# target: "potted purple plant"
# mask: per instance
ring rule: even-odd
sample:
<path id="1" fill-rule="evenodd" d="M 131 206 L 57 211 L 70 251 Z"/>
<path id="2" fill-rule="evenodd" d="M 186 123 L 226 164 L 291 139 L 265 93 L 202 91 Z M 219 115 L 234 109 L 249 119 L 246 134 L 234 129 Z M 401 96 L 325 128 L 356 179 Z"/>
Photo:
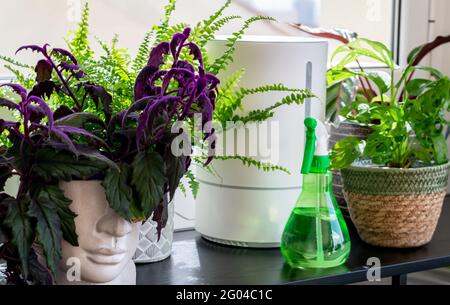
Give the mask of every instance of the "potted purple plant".
<path id="1" fill-rule="evenodd" d="M 21 186 L 16 198 L 3 194 L 0 206 L 0 225 L 3 241 L 0 252 L 0 257 L 8 262 L 7 278 L 12 282 L 53 283 L 56 276 L 58 284 L 79 281 L 94 283 L 135 284 L 135 267 L 131 260 L 138 240 L 139 223 L 151 218 L 158 223 L 159 233 L 167 221 L 167 207 L 191 162 L 190 150 L 184 154 L 174 154 L 172 145 L 175 138 L 186 135 L 182 123 L 190 125 L 197 114 L 202 116 L 202 131 L 212 118 L 219 81 L 214 75 L 205 73 L 200 48 L 188 40 L 191 30 L 187 27 L 183 32 L 174 34 L 170 42 L 162 42 L 152 50 L 147 64 L 138 75 L 134 89 L 135 100 L 128 109 L 113 113 L 112 108 L 113 98 L 105 89 L 86 80 L 72 53 L 54 48 L 49 54 L 48 47 L 27 46 L 45 57 L 37 66 L 38 75 L 35 96 L 16 85 L 10 85 L 22 98 L 22 102 L 18 104 L 2 98 L 2 105 L 22 112 L 19 122 L 3 122 L 2 128 L 9 131 L 9 146 L 2 146 L 2 182 L 11 175 L 21 175 Z M 72 101 L 73 107 L 62 106 L 53 113 L 43 98 L 57 95 L 60 99 L 62 94 Z M 214 130 L 208 130 L 202 138 L 209 147 L 206 164 L 213 158 Z M 83 112 L 93 103 L 102 115 Z M 25 158 L 21 150 L 33 147 L 31 158 Z M 188 52 L 192 56 L 190 61 L 179 59 L 182 52 Z M 68 60 L 55 65 L 55 57 Z M 40 257 L 36 249 L 43 249 Z M 45 217 L 47 212 L 51 214 L 52 218 Z"/>

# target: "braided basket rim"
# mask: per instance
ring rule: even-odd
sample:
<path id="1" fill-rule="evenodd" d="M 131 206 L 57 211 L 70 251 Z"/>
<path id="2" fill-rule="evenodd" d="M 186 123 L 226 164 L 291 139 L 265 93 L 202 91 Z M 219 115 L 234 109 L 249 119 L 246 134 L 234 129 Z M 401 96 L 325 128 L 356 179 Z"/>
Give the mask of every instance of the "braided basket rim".
<path id="1" fill-rule="evenodd" d="M 439 192 L 447 190 L 450 162 L 440 165 L 406 169 L 400 168 L 381 167 L 369 166 L 363 166 L 367 163 L 362 160 L 352 166 L 341 171 L 343 182 L 343 189 L 346 191 L 355 192 L 364 194 L 383 195 L 425 194 Z"/>
<path id="2" fill-rule="evenodd" d="M 434 171 L 441 171 L 450 168 L 450 161 L 444 164 L 412 168 L 396 168 L 384 166 L 382 167 L 374 165 L 372 166 L 364 166 L 362 161 L 357 161 L 350 166 L 340 170 L 345 172 L 346 170 L 350 171 L 365 172 L 373 172 L 394 173 L 392 174 L 399 173 L 405 174 L 410 173 L 428 173 Z"/>

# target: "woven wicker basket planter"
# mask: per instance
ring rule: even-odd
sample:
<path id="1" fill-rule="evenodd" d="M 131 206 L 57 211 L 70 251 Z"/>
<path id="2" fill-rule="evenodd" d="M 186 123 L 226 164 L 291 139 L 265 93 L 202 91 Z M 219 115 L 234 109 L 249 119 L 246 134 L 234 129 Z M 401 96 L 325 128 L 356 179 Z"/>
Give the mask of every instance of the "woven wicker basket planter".
<path id="1" fill-rule="evenodd" d="M 370 244 L 378 246 L 400 248 L 418 247 L 426 244 L 431 240 L 440 216 L 446 192 L 450 163 L 445 165 L 408 169 L 386 168 L 372 167 L 361 165 L 356 165 L 341 171 L 344 187 L 344 191 L 348 204 L 351 218 L 362 240 Z"/>

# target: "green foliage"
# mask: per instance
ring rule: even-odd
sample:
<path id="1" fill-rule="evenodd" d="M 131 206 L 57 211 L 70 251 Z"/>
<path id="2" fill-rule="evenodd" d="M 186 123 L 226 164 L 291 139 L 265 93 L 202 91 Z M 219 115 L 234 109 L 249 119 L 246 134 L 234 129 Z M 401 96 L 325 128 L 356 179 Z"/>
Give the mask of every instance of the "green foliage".
<path id="1" fill-rule="evenodd" d="M 119 169 L 110 168 L 106 173 L 105 177 L 102 183 L 105 189 L 106 197 L 110 205 L 120 216 L 129 221 L 131 221 L 133 217 L 130 208 L 133 204 L 133 191 L 130 187 L 131 167 L 125 163 L 121 164 Z"/>
<path id="2" fill-rule="evenodd" d="M 27 205 L 30 200 L 29 198 L 21 198 L 22 200 L 18 201 L 12 197 L 8 197 L 2 200 L 2 204 L 8 205 L 8 213 L 3 223 L 11 230 L 12 238 L 12 243 L 16 246 L 21 263 L 24 275 L 27 277 L 29 268 L 28 267 L 28 261 L 30 248 L 34 238 L 33 231 L 30 219 L 27 216 Z"/>
<path id="3" fill-rule="evenodd" d="M 294 92 L 286 96 L 280 101 L 264 109 L 259 109 L 251 111 L 245 116 L 234 115 L 231 120 L 235 122 L 239 121 L 244 123 L 255 122 L 260 122 L 265 121 L 273 117 L 275 113 L 274 111 L 278 108 L 285 105 L 293 105 L 291 104 L 301 105 L 307 98 L 311 98 L 316 97 L 309 90 L 299 89 L 297 90 L 293 89 L 289 89 L 289 91 Z M 263 88 L 263 92 L 265 92 Z"/>
<path id="4" fill-rule="evenodd" d="M 54 150 L 50 148 L 48 149 L 42 149 L 36 153 L 36 161 L 32 170 L 37 176 L 41 177 L 46 181 L 51 181 L 54 179 L 59 180 L 70 181 L 74 177 L 82 178 L 83 177 L 88 178 L 104 170 L 105 170 L 105 163 L 101 161 L 82 157 L 77 160 L 72 157 L 71 155 L 66 152 Z"/>
<path id="5" fill-rule="evenodd" d="M 168 37 L 166 36 L 169 28 L 170 19 L 173 12 L 175 11 L 176 7 L 176 0 L 168 0 L 168 4 L 164 6 L 164 15 L 159 25 L 153 27 L 153 31 L 155 32 L 155 43 L 159 43 L 165 41 L 166 41 L 172 37 L 170 36 Z"/>
<path id="6" fill-rule="evenodd" d="M 216 156 L 215 159 L 224 161 L 229 160 L 237 160 L 242 162 L 242 164 L 248 167 L 255 167 L 266 172 L 275 171 L 279 171 L 283 172 L 287 174 L 291 174 L 289 170 L 288 169 L 281 166 L 265 162 L 259 161 L 253 158 L 242 156 L 227 156 L 223 157 L 219 156 Z"/>
<path id="7" fill-rule="evenodd" d="M 359 157 L 369 158 L 373 163 L 392 167 L 405 168 L 413 166 L 418 162 L 430 165 L 448 163 L 448 149 L 443 128 L 449 124 L 444 115 L 449 110 L 450 96 L 450 80 L 435 68 L 413 66 L 411 62 L 402 72 L 401 80 L 396 84 L 394 80 L 395 65 L 390 52 L 385 46 L 380 43 L 364 39 L 358 39 L 345 46 L 338 48 L 333 57 L 340 55 L 341 60 L 333 71 L 333 78 L 342 82 L 354 77 L 367 79 L 366 85 L 374 84 L 376 89 L 370 89 L 370 95 L 365 92 L 359 94 L 347 105 L 340 110 L 340 115 L 350 121 L 368 126 L 373 130 L 365 141 L 360 141 L 354 138 L 346 138 L 337 143 L 333 149 L 331 156 L 333 168 L 338 169 L 348 166 Z M 357 61 L 362 57 L 369 57 L 388 67 L 391 73 L 376 72 L 352 71 L 345 69 L 345 65 Z M 429 72 L 434 79 L 413 79 L 413 73 L 418 70 Z M 411 56 L 412 61 L 415 55 Z"/>
<path id="8" fill-rule="evenodd" d="M 159 154 L 152 152 L 148 153 L 142 152 L 135 156 L 132 166 L 132 177 L 131 184 L 138 192 L 140 196 L 139 201 L 141 208 L 144 212 L 145 218 L 144 220 L 149 218 L 151 214 L 157 207 L 162 200 L 164 192 L 163 186 L 166 180 L 164 174 L 164 162 Z"/>
<path id="9" fill-rule="evenodd" d="M 191 170 L 188 170 L 186 174 L 186 178 L 187 176 L 189 186 L 194 198 L 197 198 L 198 193 L 199 189 L 199 183 Z"/>
<path id="10" fill-rule="evenodd" d="M 224 54 L 214 60 L 212 64 L 206 66 L 206 70 L 211 73 L 216 75 L 227 68 L 228 65 L 233 61 L 233 57 L 236 49 L 236 44 L 239 39 L 241 39 L 245 32 L 250 26 L 252 23 L 263 20 L 268 21 L 276 21 L 274 18 L 266 16 L 255 16 L 245 20 L 244 24 L 240 30 L 231 34 L 231 37 L 227 39 L 227 43 L 226 45 L 227 49 Z"/>
<path id="11" fill-rule="evenodd" d="M 62 233 L 60 220 L 55 202 L 50 200 L 47 196 L 38 196 L 37 200 L 32 201 L 28 211 L 29 216 L 36 221 L 37 240 L 43 248 L 46 260 L 47 260 L 47 265 L 54 274 L 56 274 L 57 267 L 62 257 L 61 252 Z"/>
<path id="12" fill-rule="evenodd" d="M 55 185 L 45 185 L 41 190 L 39 196 L 39 200 L 45 202 L 49 203 L 51 202 L 55 203 L 57 211 L 61 224 L 61 228 L 64 240 L 68 242 L 75 247 L 78 246 L 78 243 L 75 224 L 74 219 L 77 215 L 70 209 L 71 200 L 67 199 L 64 195 L 63 191 L 59 187 Z"/>

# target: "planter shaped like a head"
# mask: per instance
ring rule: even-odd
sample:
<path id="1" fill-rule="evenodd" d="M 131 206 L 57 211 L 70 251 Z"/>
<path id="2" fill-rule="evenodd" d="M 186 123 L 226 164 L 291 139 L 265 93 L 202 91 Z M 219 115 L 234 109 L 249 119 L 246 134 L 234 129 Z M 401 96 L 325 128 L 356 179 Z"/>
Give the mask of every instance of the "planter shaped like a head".
<path id="1" fill-rule="evenodd" d="M 73 181 L 68 183 L 63 182 L 60 186 L 66 197 L 72 200 L 71 209 L 78 215 L 75 219 L 76 229 L 78 236 L 79 247 L 74 247 L 65 241 L 62 242 L 62 250 L 63 258 L 60 265 L 61 272 L 57 275 L 57 283 L 62 284 L 92 283 L 97 284 L 136 284 L 136 270 L 132 259 L 137 246 L 140 224 L 133 224 L 118 216 L 110 207 L 106 199 L 105 192 L 100 181 Z M 80 273 L 77 279 L 77 272 Z"/>

